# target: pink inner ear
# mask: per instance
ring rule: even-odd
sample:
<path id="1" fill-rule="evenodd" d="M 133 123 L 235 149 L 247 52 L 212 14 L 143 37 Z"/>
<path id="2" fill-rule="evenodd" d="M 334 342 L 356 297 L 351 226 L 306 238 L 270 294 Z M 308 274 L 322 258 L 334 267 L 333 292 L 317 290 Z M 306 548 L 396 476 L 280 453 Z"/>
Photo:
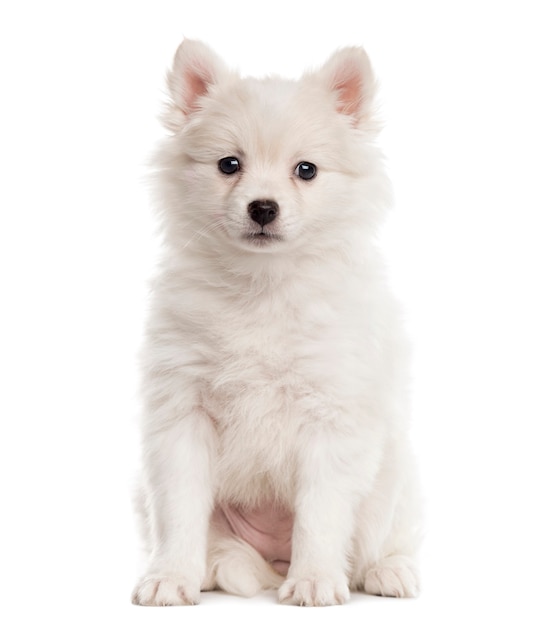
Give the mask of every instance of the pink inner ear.
<path id="1" fill-rule="evenodd" d="M 343 73 L 334 77 L 334 87 L 338 96 L 338 103 L 337 110 L 341 113 L 354 117 L 357 117 L 362 105 L 363 97 L 363 90 L 362 79 L 360 73 L 351 68 L 344 68 Z"/>
<path id="2" fill-rule="evenodd" d="M 188 71 L 184 79 L 185 94 L 184 103 L 185 104 L 184 113 L 188 114 L 194 111 L 198 108 L 197 101 L 199 98 L 207 93 L 212 80 L 210 73 L 203 68 L 195 67 Z"/>

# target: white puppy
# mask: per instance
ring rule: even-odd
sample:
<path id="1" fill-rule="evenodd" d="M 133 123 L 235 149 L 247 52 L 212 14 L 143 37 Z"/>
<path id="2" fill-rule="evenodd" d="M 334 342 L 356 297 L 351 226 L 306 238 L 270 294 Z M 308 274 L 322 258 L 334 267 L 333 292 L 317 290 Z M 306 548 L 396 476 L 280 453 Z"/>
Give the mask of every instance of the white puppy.
<path id="1" fill-rule="evenodd" d="M 165 239 L 165 256 L 156 281 L 144 355 L 143 495 L 150 549 L 149 568 L 134 590 L 134 602 L 145 605 L 197 604 L 201 590 L 217 588 L 247 596 L 266 588 L 278 588 L 279 600 L 305 605 L 331 605 L 347 601 L 350 588 L 388 596 L 414 596 L 419 589 L 414 557 L 420 534 L 420 517 L 412 457 L 408 446 L 406 386 L 407 349 L 374 239 L 389 198 L 389 186 L 375 140 L 378 128 L 373 116 L 374 80 L 366 53 L 360 48 L 341 49 L 319 70 L 298 80 L 239 78 L 203 43 L 185 40 L 177 51 L 168 81 L 172 98 L 164 120 L 171 132 L 157 158 L 159 201 Z"/>

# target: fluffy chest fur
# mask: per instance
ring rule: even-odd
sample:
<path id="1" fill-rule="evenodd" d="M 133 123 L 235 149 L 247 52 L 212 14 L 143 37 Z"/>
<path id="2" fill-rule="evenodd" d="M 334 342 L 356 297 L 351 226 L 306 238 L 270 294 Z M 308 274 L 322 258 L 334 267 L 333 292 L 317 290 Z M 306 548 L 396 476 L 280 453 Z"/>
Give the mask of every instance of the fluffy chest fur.
<path id="1" fill-rule="evenodd" d="M 372 399 L 370 388 L 382 368 L 382 355 L 376 347 L 380 327 L 373 307 L 363 312 L 363 291 L 353 286 L 363 278 L 343 264 L 330 263 L 321 269 L 318 259 L 300 263 L 298 272 L 277 269 L 274 276 L 263 277 L 258 281 L 217 274 L 213 285 L 204 285 L 188 278 L 175 281 L 177 289 L 166 290 L 157 334 L 165 338 L 165 319 L 171 319 L 170 340 L 164 348 L 172 363 L 179 363 L 194 380 L 195 403 L 202 407 L 213 423 L 217 436 L 217 496 L 220 500 L 250 506 L 274 500 L 291 507 L 296 485 L 296 461 L 314 424 L 321 421 L 337 429 L 351 429 L 359 433 L 371 426 L 363 417 Z M 370 292 L 375 290 L 374 282 L 368 279 Z"/>

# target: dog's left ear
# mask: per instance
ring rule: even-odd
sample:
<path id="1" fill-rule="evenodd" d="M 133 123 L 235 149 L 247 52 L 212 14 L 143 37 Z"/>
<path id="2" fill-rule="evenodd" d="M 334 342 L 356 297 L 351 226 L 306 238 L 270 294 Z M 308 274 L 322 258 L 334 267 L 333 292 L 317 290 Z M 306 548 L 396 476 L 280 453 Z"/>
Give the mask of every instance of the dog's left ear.
<path id="1" fill-rule="evenodd" d="M 354 126 L 359 126 L 369 121 L 373 113 L 373 102 L 376 91 L 376 83 L 368 56 L 361 47 L 347 47 L 339 50 L 333 54 L 320 71 L 319 74 L 329 90 L 335 94 L 337 111 L 350 117 Z"/>

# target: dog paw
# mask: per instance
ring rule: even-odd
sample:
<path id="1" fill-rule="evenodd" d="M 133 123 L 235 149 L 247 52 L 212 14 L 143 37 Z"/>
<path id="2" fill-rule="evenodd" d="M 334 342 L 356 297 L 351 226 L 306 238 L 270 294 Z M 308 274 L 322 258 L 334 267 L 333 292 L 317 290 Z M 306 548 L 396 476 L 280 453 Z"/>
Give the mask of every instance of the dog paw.
<path id="1" fill-rule="evenodd" d="M 367 572 L 364 586 L 365 592 L 369 594 L 393 597 L 406 598 L 416 597 L 419 593 L 419 579 L 416 567 L 411 558 L 401 555 L 393 555 L 381 560 Z"/>
<path id="2" fill-rule="evenodd" d="M 321 579 L 316 578 L 300 579 L 289 578 L 281 586 L 278 593 L 279 601 L 302 606 L 326 606 L 343 604 L 350 598 L 349 589 L 345 580 Z"/>
<path id="3" fill-rule="evenodd" d="M 132 599 L 133 604 L 145 606 L 169 606 L 190 605 L 199 604 L 200 592 L 199 585 L 190 584 L 185 578 L 171 577 L 161 577 L 146 577 L 139 582 L 133 592 Z"/>

